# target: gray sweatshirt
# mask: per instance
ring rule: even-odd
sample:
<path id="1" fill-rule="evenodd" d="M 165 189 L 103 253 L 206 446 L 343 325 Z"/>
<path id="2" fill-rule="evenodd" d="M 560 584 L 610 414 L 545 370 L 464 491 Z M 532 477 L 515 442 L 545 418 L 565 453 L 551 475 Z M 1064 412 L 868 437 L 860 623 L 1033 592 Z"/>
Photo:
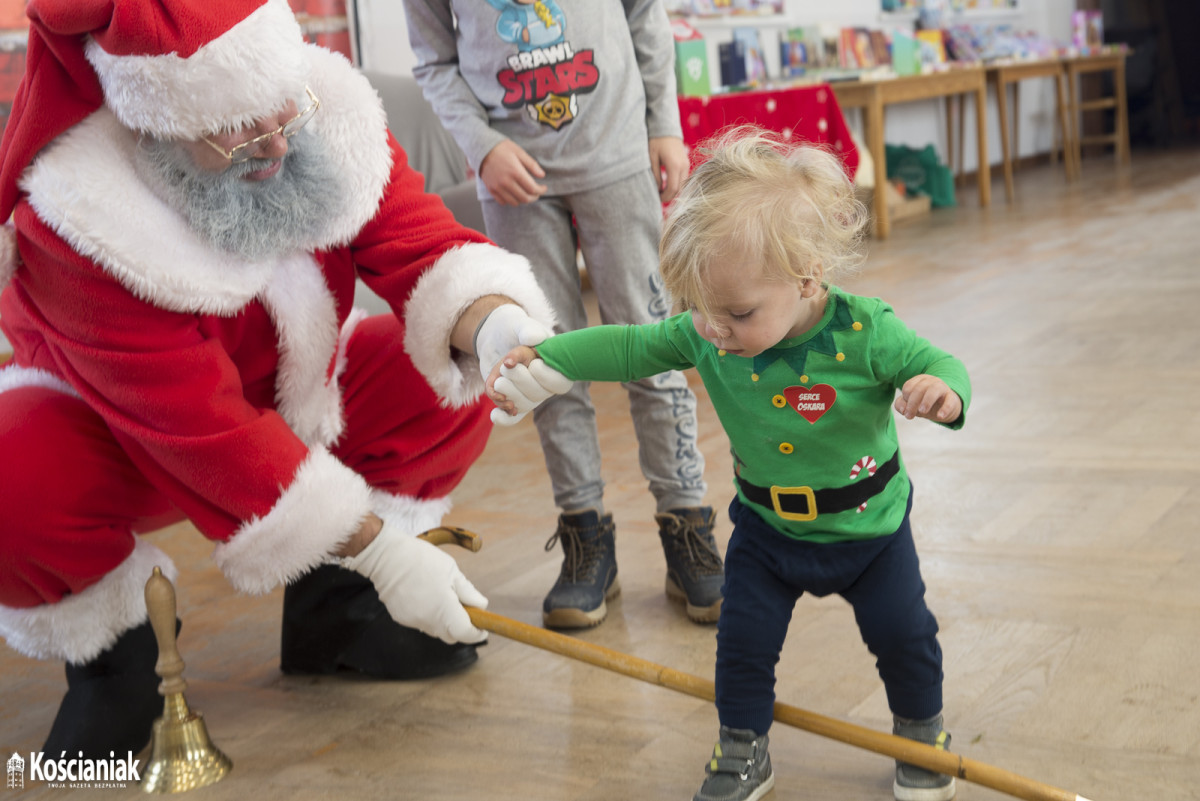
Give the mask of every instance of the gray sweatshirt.
<path id="1" fill-rule="evenodd" d="M 544 167 L 549 195 L 587 191 L 650 168 L 647 140 L 651 137 L 681 136 L 674 71 L 674 48 L 667 13 L 659 0 L 404 0 L 410 41 L 418 62 L 413 74 L 442 121 L 466 155 L 476 174 L 484 157 L 506 137 L 516 142 Z M 489 197 L 482 181 L 478 181 L 479 198 Z"/>

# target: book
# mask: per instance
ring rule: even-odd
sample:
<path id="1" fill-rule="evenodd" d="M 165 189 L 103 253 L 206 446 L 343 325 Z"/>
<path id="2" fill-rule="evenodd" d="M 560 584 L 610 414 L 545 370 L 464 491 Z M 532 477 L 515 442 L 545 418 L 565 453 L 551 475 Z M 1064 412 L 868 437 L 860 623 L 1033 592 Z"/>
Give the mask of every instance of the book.
<path id="1" fill-rule="evenodd" d="M 743 42 L 736 39 L 732 41 L 720 43 L 718 47 L 720 66 L 721 85 L 727 87 L 744 86 L 747 80 L 745 50 Z"/>
<path id="2" fill-rule="evenodd" d="M 759 29 L 751 27 L 736 27 L 732 32 L 735 41 L 741 41 L 745 60 L 745 69 L 746 75 L 744 83 L 754 86 L 762 85 L 766 79 L 766 70 Z"/>
<path id="3" fill-rule="evenodd" d="M 922 64 L 945 64 L 948 60 L 947 51 L 944 34 L 941 29 L 922 29 L 915 32 L 920 48 L 920 60 Z"/>
<path id="4" fill-rule="evenodd" d="M 863 27 L 841 29 L 838 41 L 838 56 L 837 63 L 840 67 L 848 69 L 868 69 L 891 63 L 890 47 L 887 36 L 882 30 L 874 30 Z"/>
<path id="5" fill-rule="evenodd" d="M 780 37 L 780 56 L 781 72 L 784 77 L 796 77 L 803 76 L 810 67 L 815 65 L 817 53 L 805 28 L 789 28 Z"/>
<path id="6" fill-rule="evenodd" d="M 891 45 L 888 35 L 882 30 L 872 28 L 869 32 L 869 36 L 874 59 L 876 65 L 885 65 L 891 63 Z"/>
<path id="7" fill-rule="evenodd" d="M 680 95 L 703 97 L 711 94 L 711 85 L 708 65 L 707 44 L 698 31 L 684 20 L 674 19 L 672 24 L 675 52 L 675 67 L 677 90 Z"/>
<path id="8" fill-rule="evenodd" d="M 893 33 L 891 50 L 892 56 L 892 65 L 897 75 L 903 76 L 919 74 L 921 67 L 918 41 L 915 36 L 903 31 L 898 30 Z"/>
<path id="9" fill-rule="evenodd" d="M 870 32 L 865 28 L 855 28 L 852 35 L 854 58 L 859 68 L 869 68 L 877 66 L 870 37 Z"/>

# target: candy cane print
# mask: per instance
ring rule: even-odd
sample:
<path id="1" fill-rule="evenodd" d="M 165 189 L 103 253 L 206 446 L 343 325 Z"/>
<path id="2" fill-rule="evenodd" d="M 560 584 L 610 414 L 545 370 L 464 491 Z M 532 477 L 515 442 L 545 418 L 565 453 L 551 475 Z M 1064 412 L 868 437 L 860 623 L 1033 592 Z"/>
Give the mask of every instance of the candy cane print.
<path id="1" fill-rule="evenodd" d="M 869 456 L 865 456 L 853 465 L 850 471 L 850 479 L 852 480 L 857 478 L 864 468 L 866 469 L 869 477 L 874 475 L 877 469 L 877 464 L 873 457 Z M 857 513 L 863 512 L 867 506 L 867 502 L 865 501 L 857 507 Z"/>

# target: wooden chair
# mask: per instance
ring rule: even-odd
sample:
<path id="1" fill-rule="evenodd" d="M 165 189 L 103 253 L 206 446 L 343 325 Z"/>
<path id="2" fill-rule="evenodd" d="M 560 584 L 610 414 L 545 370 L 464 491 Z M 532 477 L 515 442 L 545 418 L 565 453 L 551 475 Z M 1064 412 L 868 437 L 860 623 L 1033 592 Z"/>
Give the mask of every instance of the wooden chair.
<path id="1" fill-rule="evenodd" d="M 1128 165 L 1130 158 L 1129 132 L 1125 75 L 1126 51 L 1064 58 L 1068 93 L 1067 111 L 1071 129 L 1071 148 L 1076 169 L 1079 169 L 1083 144 L 1112 144 L 1118 166 Z M 1101 74 L 1106 72 L 1112 75 L 1113 95 L 1082 100 L 1080 96 L 1080 76 L 1087 74 Z M 1111 132 L 1086 136 L 1082 136 L 1083 116 L 1086 112 L 1103 111 L 1109 109 L 1114 109 L 1114 126 Z"/>

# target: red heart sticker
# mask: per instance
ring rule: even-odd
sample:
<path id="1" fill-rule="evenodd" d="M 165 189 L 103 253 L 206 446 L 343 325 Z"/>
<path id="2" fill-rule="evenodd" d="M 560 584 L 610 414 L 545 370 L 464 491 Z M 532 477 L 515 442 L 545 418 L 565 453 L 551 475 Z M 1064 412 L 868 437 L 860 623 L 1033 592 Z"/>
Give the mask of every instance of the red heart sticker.
<path id="1" fill-rule="evenodd" d="M 801 386 L 788 387 L 784 389 L 783 394 L 790 406 L 810 423 L 814 423 L 830 409 L 835 402 L 837 393 L 833 387 L 827 384 L 820 384 L 809 388 Z"/>

